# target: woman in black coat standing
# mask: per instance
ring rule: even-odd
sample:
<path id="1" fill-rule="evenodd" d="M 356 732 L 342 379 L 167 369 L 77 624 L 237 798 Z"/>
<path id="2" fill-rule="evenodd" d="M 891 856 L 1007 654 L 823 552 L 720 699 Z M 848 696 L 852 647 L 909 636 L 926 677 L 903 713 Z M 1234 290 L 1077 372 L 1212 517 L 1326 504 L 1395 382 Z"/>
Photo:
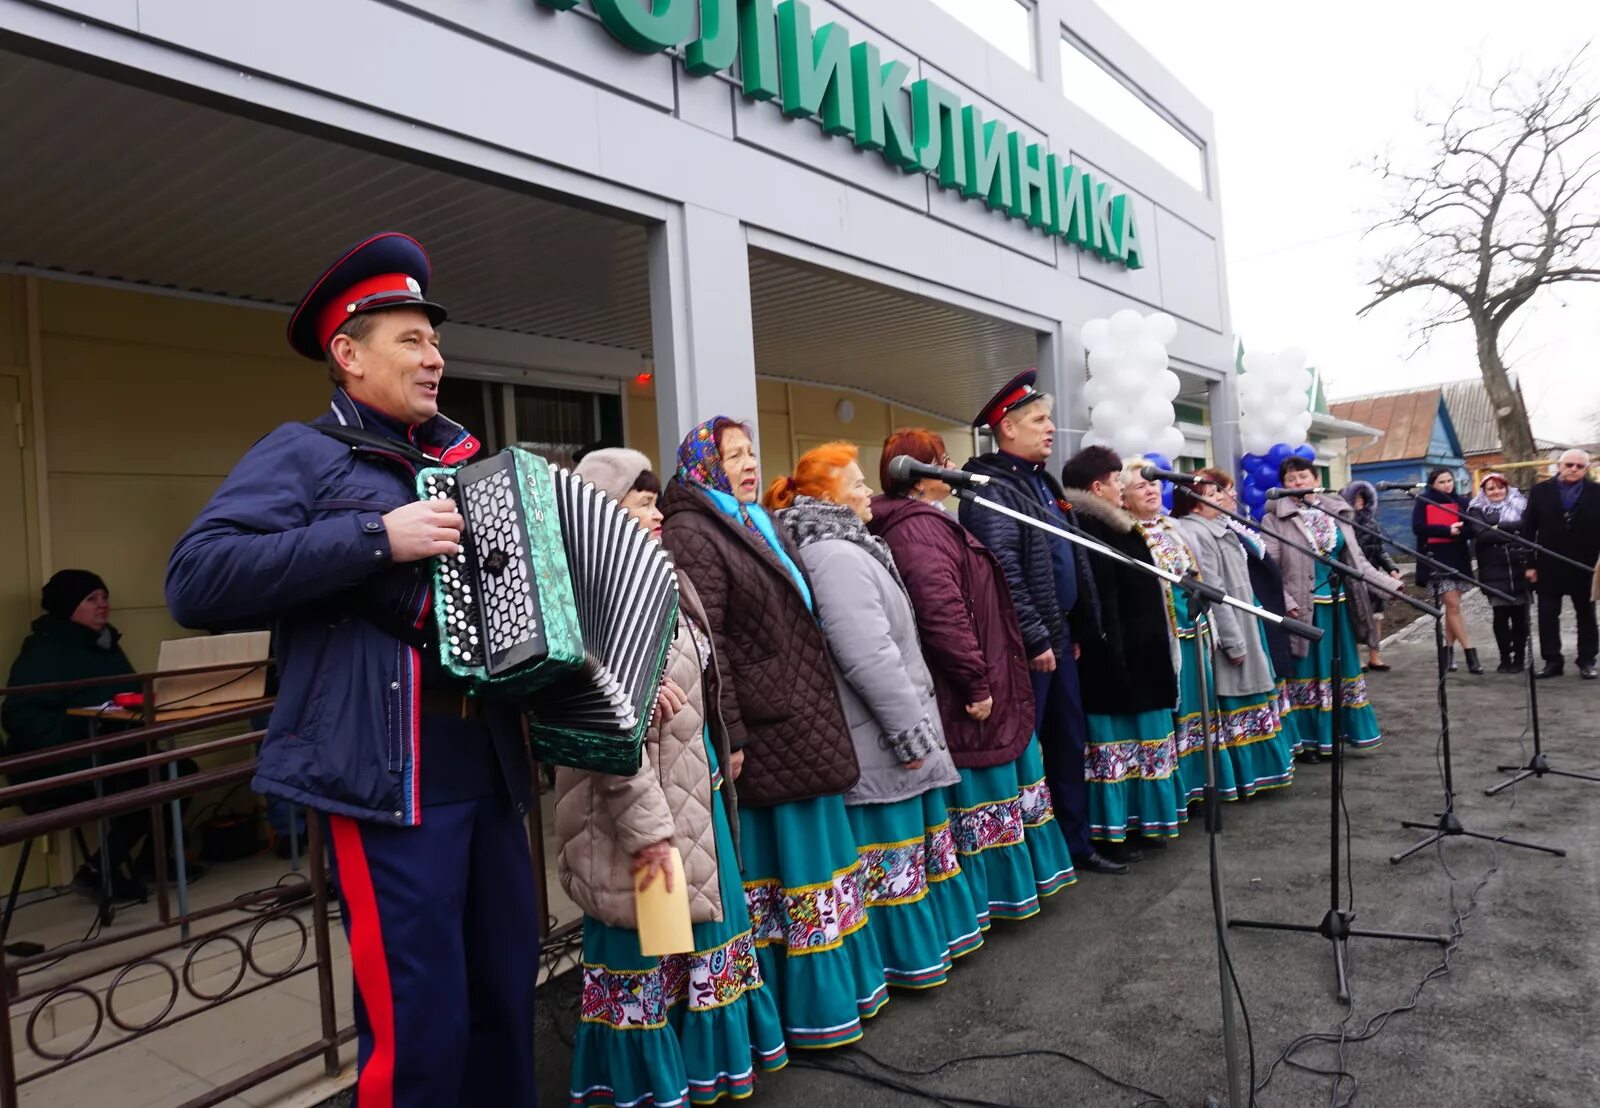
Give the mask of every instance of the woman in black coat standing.
<path id="1" fill-rule="evenodd" d="M 1370 530 L 1357 529 L 1358 544 L 1369 563 L 1400 581 L 1399 567 L 1389 552 L 1378 513 L 1378 495 L 1372 483 L 1356 479 L 1342 489 L 1340 495 L 1353 508 L 1355 522 Z M 1373 615 L 1367 643 L 1368 655 L 1367 670 L 1382 672 L 1392 668 L 1383 661 L 1381 654 L 1382 624 L 1386 601 L 1385 594 L 1375 588 L 1367 587 Z"/>
<path id="2" fill-rule="evenodd" d="M 1484 673 L 1477 652 L 1471 645 L 1460 606 L 1461 595 L 1470 589 L 1472 565 L 1466 516 L 1468 506 L 1466 498 L 1455 494 L 1455 475 L 1449 467 L 1437 466 L 1430 471 L 1427 487 L 1418 496 L 1413 510 L 1412 527 L 1421 552 L 1456 572 L 1442 572 L 1423 562 L 1418 562 L 1416 583 L 1436 594 L 1445 612 L 1444 627 L 1448 671 L 1454 672 L 1456 668 L 1454 647 L 1459 643 L 1463 650 L 1469 671 L 1474 674 Z"/>
<path id="3" fill-rule="evenodd" d="M 1491 597 L 1494 632 L 1500 657 L 1497 673 L 1521 672 L 1527 662 L 1528 619 L 1526 570 L 1530 564 L 1527 549 L 1506 534 L 1521 534 L 1527 499 L 1521 491 L 1511 487 L 1503 475 L 1492 471 L 1481 479 L 1479 492 L 1470 502 L 1468 511 L 1473 521 L 1472 538 L 1477 558 L 1478 577 L 1486 586 L 1508 594 L 1517 599 L 1509 601 Z"/>

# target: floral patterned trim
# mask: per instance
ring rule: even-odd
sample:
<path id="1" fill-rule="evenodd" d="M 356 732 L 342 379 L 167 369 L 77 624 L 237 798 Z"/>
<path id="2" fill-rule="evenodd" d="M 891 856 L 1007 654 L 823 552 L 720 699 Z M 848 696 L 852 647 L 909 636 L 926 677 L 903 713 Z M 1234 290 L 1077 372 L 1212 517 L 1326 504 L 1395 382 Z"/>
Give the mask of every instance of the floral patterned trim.
<path id="1" fill-rule="evenodd" d="M 745 892 L 756 947 L 782 944 L 790 956 L 816 953 L 838 948 L 845 938 L 865 925 L 867 918 L 862 886 L 864 868 L 859 860 L 835 872 L 830 881 L 797 888 L 783 888 L 776 879 L 745 882 Z"/>
<path id="2" fill-rule="evenodd" d="M 947 820 L 939 825 L 925 829 L 925 848 L 927 878 L 930 884 L 946 880 L 961 873 L 961 868 L 951 823 Z"/>
<path id="3" fill-rule="evenodd" d="M 1173 736 L 1169 735 L 1160 739 L 1147 741 L 1133 740 L 1105 743 L 1087 743 L 1085 747 L 1085 770 L 1087 781 L 1110 784 L 1132 779 L 1165 780 L 1174 772 L 1177 763 L 1178 749 Z"/>
<path id="4" fill-rule="evenodd" d="M 635 971 L 615 970 L 600 964 L 584 963 L 580 1018 L 585 1022 L 602 1024 L 617 1031 L 657 1029 L 666 1026 L 668 1010 L 686 1002 L 691 1011 L 707 1011 L 733 1003 L 763 985 L 752 932 L 745 931 L 711 951 L 664 956 L 652 969 Z"/>
<path id="5" fill-rule="evenodd" d="M 861 844 L 858 848 L 863 870 L 862 886 L 864 899 L 869 908 L 914 903 L 924 898 L 928 891 L 928 858 L 926 837 L 891 843 Z"/>
<path id="6" fill-rule="evenodd" d="M 1033 828 L 1042 826 L 1055 818 L 1053 812 L 1053 799 L 1045 779 L 1042 778 L 1034 783 L 1022 785 L 1019 792 L 1021 804 L 1021 815 L 1025 827 Z"/>
<path id="7" fill-rule="evenodd" d="M 956 848 L 959 854 L 969 856 L 976 855 L 988 849 L 1020 844 L 1024 838 L 1023 806 L 1019 795 L 965 809 L 951 808 Z"/>
<path id="8" fill-rule="evenodd" d="M 1290 678 L 1286 683 L 1286 692 L 1290 711 L 1313 709 L 1325 712 L 1332 712 L 1331 680 L 1326 678 Z M 1342 704 L 1347 709 L 1366 707 L 1370 705 L 1364 676 L 1342 678 Z"/>

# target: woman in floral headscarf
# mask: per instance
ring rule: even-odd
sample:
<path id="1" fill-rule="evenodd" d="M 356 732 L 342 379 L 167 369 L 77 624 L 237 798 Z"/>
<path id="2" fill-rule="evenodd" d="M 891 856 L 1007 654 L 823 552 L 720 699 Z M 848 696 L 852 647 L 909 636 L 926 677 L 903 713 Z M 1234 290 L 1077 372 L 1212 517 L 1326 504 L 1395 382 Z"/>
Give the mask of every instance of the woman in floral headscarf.
<path id="1" fill-rule="evenodd" d="M 814 619 L 812 591 L 789 546 L 759 504 L 759 463 L 748 427 L 719 416 L 695 428 L 679 448 L 678 471 L 662 496 L 663 541 L 700 596 L 717 656 L 728 661 L 714 705 L 730 742 L 730 771 L 737 781 L 746 894 L 763 977 L 777 998 L 789 1047 L 802 1049 L 841 1046 L 861 1037 L 861 1020 L 876 1013 L 887 998 L 882 959 L 864 908 L 862 868 L 841 795 L 856 785 L 860 774 L 822 631 Z"/>

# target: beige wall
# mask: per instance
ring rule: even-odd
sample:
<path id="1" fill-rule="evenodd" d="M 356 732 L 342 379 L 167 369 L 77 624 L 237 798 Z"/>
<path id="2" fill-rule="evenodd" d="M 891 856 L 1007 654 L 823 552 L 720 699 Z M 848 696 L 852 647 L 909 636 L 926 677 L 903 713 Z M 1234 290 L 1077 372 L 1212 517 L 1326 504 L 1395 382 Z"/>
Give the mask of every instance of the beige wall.
<path id="1" fill-rule="evenodd" d="M 127 654 L 138 668 L 153 668 L 161 639 L 186 634 L 167 615 L 163 597 L 164 566 L 174 543 L 248 445 L 284 421 L 313 417 L 324 404 L 328 386 L 324 369 L 289 353 L 283 339 L 284 317 L 278 313 L 67 283 L 43 282 L 39 318 L 44 403 L 49 526 L 53 568 L 91 568 L 106 578 Z"/>

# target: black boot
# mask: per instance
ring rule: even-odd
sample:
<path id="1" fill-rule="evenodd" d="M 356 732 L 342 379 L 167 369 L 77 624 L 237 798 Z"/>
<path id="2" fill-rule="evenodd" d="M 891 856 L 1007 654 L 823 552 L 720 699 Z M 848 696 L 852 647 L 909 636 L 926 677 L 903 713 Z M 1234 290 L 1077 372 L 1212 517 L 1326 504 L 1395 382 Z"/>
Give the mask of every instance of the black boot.
<path id="1" fill-rule="evenodd" d="M 1446 671 L 1452 673 L 1457 672 L 1457 666 L 1454 647 L 1447 647 L 1446 652 Z"/>
<path id="2" fill-rule="evenodd" d="M 1469 673 L 1476 675 L 1482 675 L 1484 671 L 1479 658 L 1478 651 L 1474 648 L 1465 648 L 1464 653 Z"/>
<path id="3" fill-rule="evenodd" d="M 1509 652 L 1504 649 L 1500 649 L 1500 660 L 1496 672 L 1499 673 L 1513 673 L 1518 672 L 1519 668 L 1515 660 L 1515 656 L 1514 652 Z"/>

